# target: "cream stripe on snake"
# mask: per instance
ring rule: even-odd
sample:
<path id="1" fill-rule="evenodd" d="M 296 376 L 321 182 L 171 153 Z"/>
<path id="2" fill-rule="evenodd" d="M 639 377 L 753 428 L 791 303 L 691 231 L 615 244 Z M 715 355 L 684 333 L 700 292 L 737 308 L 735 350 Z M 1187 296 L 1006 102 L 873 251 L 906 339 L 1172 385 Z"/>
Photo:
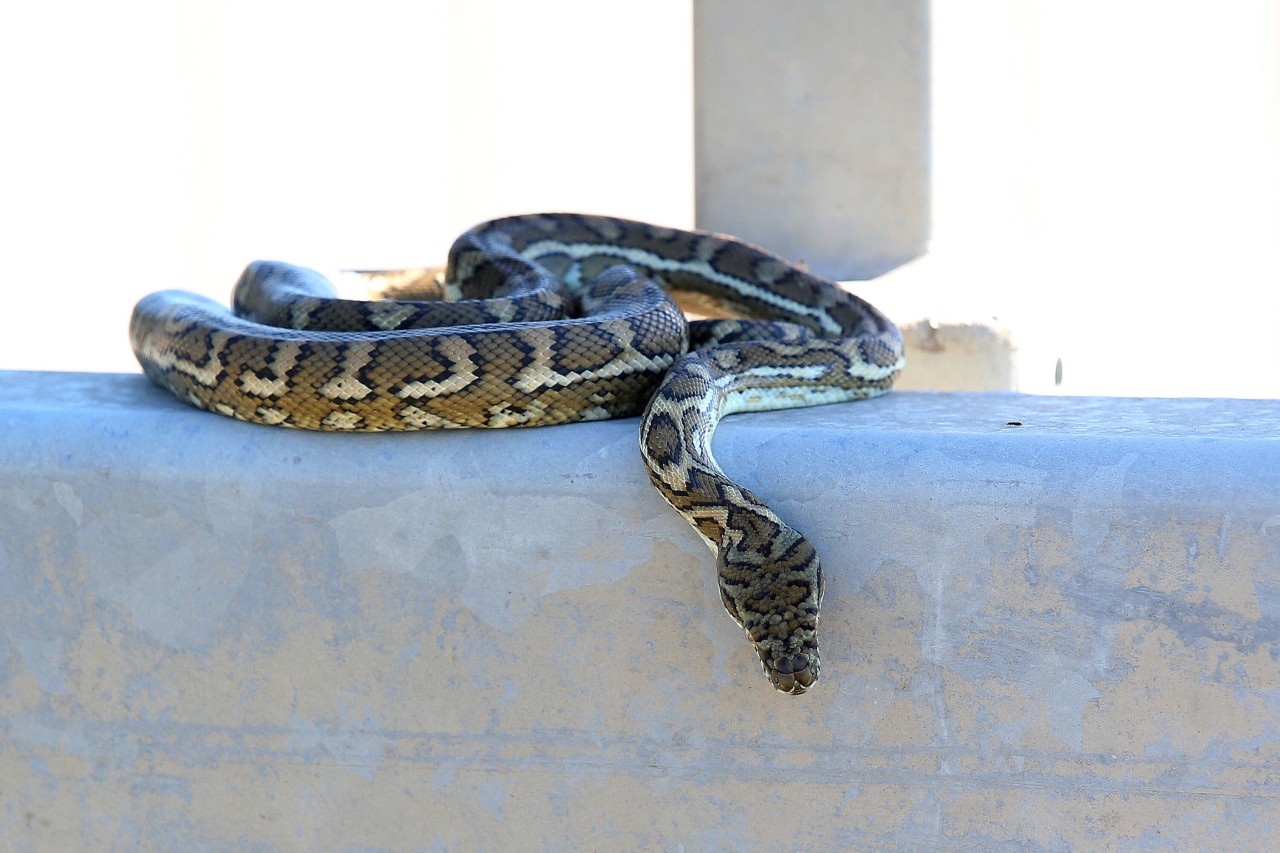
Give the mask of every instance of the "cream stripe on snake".
<path id="1" fill-rule="evenodd" d="M 567 213 L 508 217 L 478 225 L 454 242 L 442 283 L 409 292 L 421 298 L 366 302 L 337 299 L 329 282 L 315 272 L 280 262 L 256 261 L 245 270 L 233 293 L 233 311 L 193 294 L 169 290 L 140 301 L 130 323 L 133 349 L 149 378 L 194 406 L 239 419 L 294 428 L 367 431 L 544 425 L 642 414 L 640 446 L 652 483 L 713 549 L 724 607 L 747 633 L 773 686 L 783 693 L 802 694 L 817 681 L 820 666 L 816 632 L 823 577 L 814 547 L 753 494 L 725 476 L 710 453 L 711 438 L 719 418 L 732 413 L 809 406 L 884 394 L 903 362 L 901 337 L 892 323 L 870 305 L 828 281 L 753 246 L 719 235 L 670 229 L 615 218 Z M 740 319 L 688 322 L 666 291 L 694 295 Z"/>

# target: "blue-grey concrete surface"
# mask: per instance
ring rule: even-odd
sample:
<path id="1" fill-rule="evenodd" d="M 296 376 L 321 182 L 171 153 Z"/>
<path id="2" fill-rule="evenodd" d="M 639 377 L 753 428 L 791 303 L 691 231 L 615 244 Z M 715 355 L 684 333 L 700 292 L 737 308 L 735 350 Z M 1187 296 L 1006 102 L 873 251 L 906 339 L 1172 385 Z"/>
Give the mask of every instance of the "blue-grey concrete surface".
<path id="1" fill-rule="evenodd" d="M 720 462 L 816 542 L 829 580 L 822 621 L 823 681 L 807 696 L 775 695 L 717 597 L 708 550 L 650 487 L 636 452 L 636 420 L 537 429 L 378 435 L 311 434 L 243 424 L 187 408 L 135 375 L 0 373 L 0 848 L 7 849 L 763 849 L 1276 849 L 1280 827 L 1280 402 L 1229 400 L 1098 400 L 994 394 L 895 393 L 877 401 L 728 418 L 716 440 Z"/>

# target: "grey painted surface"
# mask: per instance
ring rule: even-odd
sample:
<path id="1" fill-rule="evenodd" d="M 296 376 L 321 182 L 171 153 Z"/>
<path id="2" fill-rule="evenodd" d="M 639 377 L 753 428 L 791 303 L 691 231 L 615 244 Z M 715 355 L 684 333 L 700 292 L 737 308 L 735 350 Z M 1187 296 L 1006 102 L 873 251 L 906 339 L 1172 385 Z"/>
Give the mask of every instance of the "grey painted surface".
<path id="1" fill-rule="evenodd" d="M 900 393 L 876 401 L 727 419 L 716 444 L 721 461 L 817 543 L 829 578 L 823 620 L 824 681 L 803 698 L 775 695 L 717 599 L 708 551 L 647 484 L 637 453 L 635 420 L 528 430 L 372 436 L 308 434 L 247 425 L 187 409 L 135 376 L 0 373 L 0 849 L 709 849 L 1275 849 L 1280 835 L 1280 403 L 1258 401 L 1110 400 Z"/>
<path id="2" fill-rule="evenodd" d="M 782 256 L 807 262 L 815 272 L 837 279 L 868 279 L 924 253 L 929 233 L 929 4 L 924 0 L 806 0 L 802 3 L 780 3 L 775 0 L 694 0 L 696 217 L 700 228 L 730 233 L 770 248 Z"/>

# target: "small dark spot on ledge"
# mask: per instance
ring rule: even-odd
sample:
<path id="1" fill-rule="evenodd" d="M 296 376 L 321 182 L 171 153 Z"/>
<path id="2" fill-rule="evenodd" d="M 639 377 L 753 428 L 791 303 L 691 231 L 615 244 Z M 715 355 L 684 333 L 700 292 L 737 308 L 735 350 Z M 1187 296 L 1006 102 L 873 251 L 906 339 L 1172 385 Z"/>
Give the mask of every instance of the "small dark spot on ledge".
<path id="1" fill-rule="evenodd" d="M 1006 426 L 1023 426 L 1022 422 L 1018 421 L 1008 421 Z"/>

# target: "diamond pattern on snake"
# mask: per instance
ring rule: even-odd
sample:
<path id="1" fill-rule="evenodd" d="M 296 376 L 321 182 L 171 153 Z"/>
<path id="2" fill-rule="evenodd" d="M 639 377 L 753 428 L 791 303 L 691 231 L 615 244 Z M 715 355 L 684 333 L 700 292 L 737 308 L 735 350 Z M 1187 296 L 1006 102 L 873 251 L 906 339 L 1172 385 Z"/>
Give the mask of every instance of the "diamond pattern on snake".
<path id="1" fill-rule="evenodd" d="M 736 412 L 782 409 L 873 397 L 887 392 L 904 361 L 902 339 L 894 324 L 869 304 L 833 283 L 752 245 L 724 236 L 593 215 L 537 213 L 488 221 L 469 230 L 453 244 L 443 277 L 394 295 L 407 297 L 368 302 L 338 299 L 328 279 L 306 268 L 269 260 L 251 263 L 234 288 L 231 309 L 194 294 L 166 290 L 141 299 L 130 322 L 133 349 L 150 380 L 193 406 L 237 419 L 301 429 L 367 431 L 536 426 L 641 415 L 640 451 L 654 486 L 711 547 L 724 608 L 747 634 L 773 687 L 785 694 L 804 694 L 819 678 L 818 615 L 824 587 L 819 558 L 810 542 L 720 468 L 710 450 L 718 420 Z M 687 321 L 672 293 L 731 318 Z"/>

